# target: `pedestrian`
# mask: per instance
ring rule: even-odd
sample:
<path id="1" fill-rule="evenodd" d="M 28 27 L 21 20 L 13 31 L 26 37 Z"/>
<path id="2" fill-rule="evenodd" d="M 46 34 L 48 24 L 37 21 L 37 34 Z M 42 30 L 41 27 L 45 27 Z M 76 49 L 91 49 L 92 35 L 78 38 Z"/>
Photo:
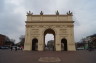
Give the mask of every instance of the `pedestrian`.
<path id="1" fill-rule="evenodd" d="M 13 48 L 13 47 L 11 46 L 10 48 L 12 52 Z"/>
<path id="2" fill-rule="evenodd" d="M 12 49 L 12 44 L 10 44 L 10 48 L 12 52 L 13 47 Z"/>
<path id="3" fill-rule="evenodd" d="M 21 48 L 22 51 L 24 47 L 23 46 L 19 47 Z"/>
<path id="4" fill-rule="evenodd" d="M 17 45 L 15 48 L 15 51 L 17 51 Z"/>

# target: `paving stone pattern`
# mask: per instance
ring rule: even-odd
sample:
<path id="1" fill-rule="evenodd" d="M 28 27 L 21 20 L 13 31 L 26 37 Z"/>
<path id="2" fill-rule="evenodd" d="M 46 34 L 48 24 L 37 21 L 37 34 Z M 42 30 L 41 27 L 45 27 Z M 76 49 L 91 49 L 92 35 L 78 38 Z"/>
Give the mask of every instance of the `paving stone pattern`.
<path id="1" fill-rule="evenodd" d="M 92 63 L 96 63 L 96 50 L 92 51 L 91 52 L 86 50 L 87 51 L 82 50 L 84 51 L 73 51 L 75 52 L 63 51 L 59 52 L 53 51 L 45 51 L 41 52 L 35 51 L 16 51 L 4 50 L 0 50 L 0 63 Z M 42 62 L 41 59 L 42 61 L 42 57 L 44 61 L 45 59 L 45 61 Z M 52 61 L 53 58 L 54 61 Z M 48 59 L 49 58 L 50 58 L 52 59 Z M 49 60 L 49 62 L 47 61 Z"/>

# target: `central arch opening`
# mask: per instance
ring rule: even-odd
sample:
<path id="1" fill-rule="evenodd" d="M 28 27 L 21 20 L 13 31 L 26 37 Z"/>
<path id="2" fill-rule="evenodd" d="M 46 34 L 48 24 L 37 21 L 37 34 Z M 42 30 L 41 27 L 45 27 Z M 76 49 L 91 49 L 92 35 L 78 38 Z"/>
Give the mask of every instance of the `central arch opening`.
<path id="1" fill-rule="evenodd" d="M 44 35 L 44 50 L 50 51 L 54 51 L 55 49 L 55 34 L 54 30 L 50 29 L 46 29 L 48 30 L 45 30 Z"/>

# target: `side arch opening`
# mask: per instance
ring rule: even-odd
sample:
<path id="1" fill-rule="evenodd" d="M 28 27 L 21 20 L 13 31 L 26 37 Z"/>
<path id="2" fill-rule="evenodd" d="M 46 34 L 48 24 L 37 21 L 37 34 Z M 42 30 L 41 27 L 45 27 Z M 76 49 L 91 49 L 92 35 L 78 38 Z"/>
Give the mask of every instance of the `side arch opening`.
<path id="1" fill-rule="evenodd" d="M 63 51 L 67 51 L 68 47 L 67 49 L 67 39 L 63 38 L 62 40 L 61 38 L 61 50 Z"/>
<path id="2" fill-rule="evenodd" d="M 38 49 L 38 39 L 34 38 L 32 41 L 32 51 L 37 51 Z"/>

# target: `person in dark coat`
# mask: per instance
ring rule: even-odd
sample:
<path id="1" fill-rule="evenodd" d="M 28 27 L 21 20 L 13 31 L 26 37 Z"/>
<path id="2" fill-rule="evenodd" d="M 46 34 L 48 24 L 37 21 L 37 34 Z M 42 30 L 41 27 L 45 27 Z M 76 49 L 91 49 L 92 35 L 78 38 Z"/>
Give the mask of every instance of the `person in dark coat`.
<path id="1" fill-rule="evenodd" d="M 13 47 L 11 46 L 10 48 L 12 52 L 13 48 Z"/>
<path id="2" fill-rule="evenodd" d="M 17 47 L 15 47 L 15 51 L 17 51 Z"/>

